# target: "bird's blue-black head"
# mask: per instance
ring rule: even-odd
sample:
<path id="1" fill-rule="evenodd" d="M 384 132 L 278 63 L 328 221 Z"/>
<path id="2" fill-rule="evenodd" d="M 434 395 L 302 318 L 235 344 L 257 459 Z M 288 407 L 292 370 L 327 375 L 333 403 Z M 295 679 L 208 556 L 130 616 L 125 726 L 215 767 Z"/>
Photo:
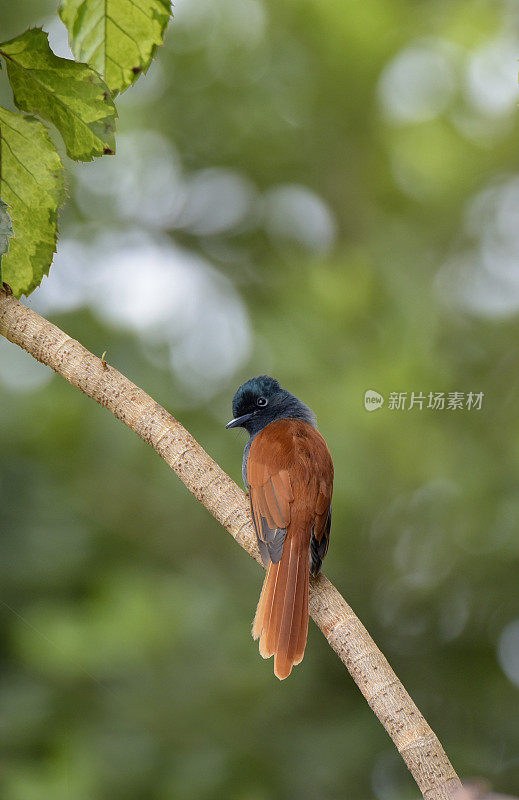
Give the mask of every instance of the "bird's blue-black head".
<path id="1" fill-rule="evenodd" d="M 234 396 L 232 406 L 234 419 L 229 422 L 226 427 L 243 427 L 249 432 L 250 436 L 254 436 L 268 424 L 279 419 L 301 419 L 315 425 L 315 418 L 313 412 L 296 397 L 280 386 L 279 382 L 270 376 L 262 375 L 249 380 L 238 389 Z"/>

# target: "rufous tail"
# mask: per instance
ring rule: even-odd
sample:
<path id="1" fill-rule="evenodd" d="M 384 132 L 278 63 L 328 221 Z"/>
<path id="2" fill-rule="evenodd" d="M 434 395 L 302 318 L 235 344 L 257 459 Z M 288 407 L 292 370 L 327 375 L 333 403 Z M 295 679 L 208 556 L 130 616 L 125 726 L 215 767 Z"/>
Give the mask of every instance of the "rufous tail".
<path id="1" fill-rule="evenodd" d="M 299 664 L 303 658 L 306 644 L 308 627 L 309 555 L 308 545 L 304 543 L 296 536 L 288 536 L 284 544 L 282 558 L 277 564 L 269 563 L 252 628 L 252 637 L 259 640 L 259 651 L 264 659 L 274 655 L 274 673 L 281 680 L 289 676 L 293 666 Z"/>

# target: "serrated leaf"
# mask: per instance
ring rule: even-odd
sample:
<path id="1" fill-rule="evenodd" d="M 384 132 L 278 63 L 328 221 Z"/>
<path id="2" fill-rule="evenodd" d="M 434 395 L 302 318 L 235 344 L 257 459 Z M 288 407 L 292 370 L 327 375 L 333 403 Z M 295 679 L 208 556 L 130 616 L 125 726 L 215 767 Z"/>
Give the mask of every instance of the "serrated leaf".
<path id="1" fill-rule="evenodd" d="M 86 65 L 56 56 L 49 47 L 47 34 L 40 29 L 31 29 L 11 41 L 0 44 L 0 54 L 4 57 L 16 105 L 23 111 L 36 114 L 53 123 L 62 135 L 69 157 L 75 160 L 88 161 L 105 153 L 113 153 L 115 149 L 114 139 L 116 112 L 111 94 L 106 84 L 96 72 Z"/>
<path id="2" fill-rule="evenodd" d="M 2 256 L 8 252 L 9 244 L 9 239 L 13 234 L 12 223 L 9 214 L 7 210 L 8 206 L 4 201 L 0 199 L 0 287 L 2 283 L 2 277 L 1 268 Z"/>
<path id="3" fill-rule="evenodd" d="M 171 15 L 171 0 L 61 0 L 59 13 L 69 32 L 70 44 L 76 58 L 88 63 L 102 75 L 113 92 L 122 92 L 134 83 L 140 73 L 147 70 L 158 46 L 162 44 L 165 31 Z"/>
<path id="4" fill-rule="evenodd" d="M 14 233 L 8 252 L 2 259 L 2 279 L 10 285 L 15 295 L 28 294 L 37 286 L 48 272 L 56 248 L 58 207 L 64 200 L 63 168 L 60 157 L 43 124 L 32 118 L 28 118 L 0 107 L 0 193 L 9 207 Z"/>

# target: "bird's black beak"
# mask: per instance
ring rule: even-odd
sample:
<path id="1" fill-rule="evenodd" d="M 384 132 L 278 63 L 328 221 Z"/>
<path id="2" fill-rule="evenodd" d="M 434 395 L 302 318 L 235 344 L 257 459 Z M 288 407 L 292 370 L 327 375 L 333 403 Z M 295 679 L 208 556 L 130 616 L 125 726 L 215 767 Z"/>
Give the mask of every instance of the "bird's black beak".
<path id="1" fill-rule="evenodd" d="M 252 413 L 245 414 L 234 419 L 233 419 L 224 426 L 228 429 L 241 426 L 246 422 L 252 418 L 254 412 L 250 412 Z"/>

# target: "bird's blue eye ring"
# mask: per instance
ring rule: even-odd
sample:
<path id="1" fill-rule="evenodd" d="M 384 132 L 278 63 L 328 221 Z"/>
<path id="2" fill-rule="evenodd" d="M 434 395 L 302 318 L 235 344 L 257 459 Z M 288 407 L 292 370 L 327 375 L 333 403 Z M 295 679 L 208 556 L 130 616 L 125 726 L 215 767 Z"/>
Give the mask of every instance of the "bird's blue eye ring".
<path id="1" fill-rule="evenodd" d="M 259 407 L 264 407 L 268 405 L 268 400 L 264 397 L 262 396 L 257 399 L 256 404 Z"/>

